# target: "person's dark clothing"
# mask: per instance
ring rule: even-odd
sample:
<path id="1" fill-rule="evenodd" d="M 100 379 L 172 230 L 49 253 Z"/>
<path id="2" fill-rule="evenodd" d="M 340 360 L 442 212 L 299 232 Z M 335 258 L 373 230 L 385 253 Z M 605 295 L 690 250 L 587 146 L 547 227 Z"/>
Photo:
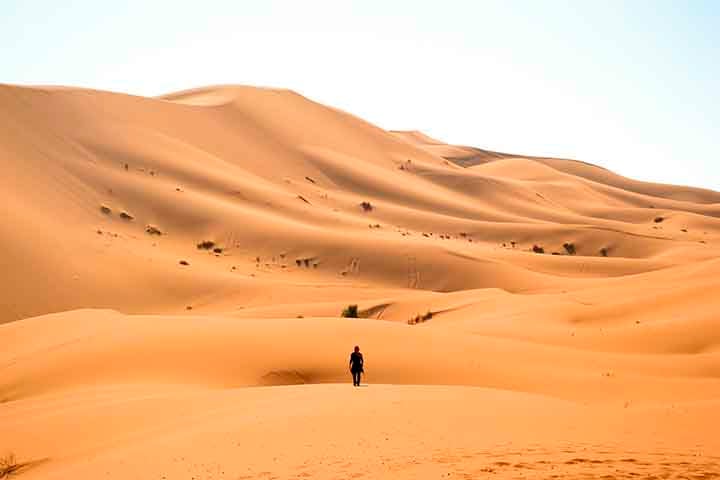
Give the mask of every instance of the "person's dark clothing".
<path id="1" fill-rule="evenodd" d="M 359 386 L 360 384 L 361 375 L 363 372 L 364 361 L 362 353 L 358 352 L 353 352 L 350 357 L 350 368 L 353 378 L 353 386 Z"/>

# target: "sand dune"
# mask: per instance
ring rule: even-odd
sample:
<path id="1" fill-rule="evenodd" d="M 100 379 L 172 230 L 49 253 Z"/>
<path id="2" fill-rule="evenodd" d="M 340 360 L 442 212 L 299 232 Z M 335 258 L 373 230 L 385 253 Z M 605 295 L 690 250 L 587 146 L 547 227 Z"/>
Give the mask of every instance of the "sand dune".
<path id="1" fill-rule="evenodd" d="M 83 89 L 0 85 L 0 200 L 7 211 L 0 228 L 4 248 L 0 254 L 0 416 L 6 432 L 0 450 L 16 454 L 19 473 L 28 478 L 272 478 L 363 476 L 370 478 L 498 477 L 720 475 L 720 449 L 712 420 L 720 413 L 720 301 L 711 294 L 720 287 L 720 192 L 636 181 L 580 161 L 523 156 L 447 144 L 418 132 L 390 132 L 290 91 L 228 85 L 195 89 L 152 98 Z M 347 388 L 346 356 L 356 343 L 367 353 L 369 388 Z M 338 318 L 348 304 L 358 304 L 361 319 Z"/>

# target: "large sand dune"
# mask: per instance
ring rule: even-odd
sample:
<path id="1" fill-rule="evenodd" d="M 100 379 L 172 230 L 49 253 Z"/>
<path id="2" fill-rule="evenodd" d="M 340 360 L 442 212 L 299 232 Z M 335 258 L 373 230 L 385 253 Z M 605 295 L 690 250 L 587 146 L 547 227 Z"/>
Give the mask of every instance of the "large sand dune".
<path id="1" fill-rule="evenodd" d="M 576 161 L 515 155 L 442 143 L 418 132 L 388 132 L 344 112 L 311 101 L 291 91 L 233 86 L 208 87 L 152 98 L 81 89 L 0 85 L 0 201 L 4 206 L 0 260 L 0 421 L 4 427 L 0 452 L 16 455 L 17 475 L 29 478 L 429 478 L 534 477 L 720 475 L 720 443 L 716 432 L 720 411 L 720 298 L 720 192 L 630 180 L 598 166 Z M 367 388 L 348 387 L 347 355 L 359 343 L 367 356 Z M 362 319 L 338 318 L 347 304 L 358 304 Z"/>

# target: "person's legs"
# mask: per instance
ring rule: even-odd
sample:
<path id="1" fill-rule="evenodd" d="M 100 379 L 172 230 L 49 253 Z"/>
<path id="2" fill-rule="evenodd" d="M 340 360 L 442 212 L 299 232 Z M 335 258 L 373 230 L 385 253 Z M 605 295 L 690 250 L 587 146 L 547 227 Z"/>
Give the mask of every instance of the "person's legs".
<path id="1" fill-rule="evenodd" d="M 353 385 L 355 386 L 359 386 L 360 384 L 360 372 L 356 371 L 354 371 L 352 372 L 353 378 Z"/>

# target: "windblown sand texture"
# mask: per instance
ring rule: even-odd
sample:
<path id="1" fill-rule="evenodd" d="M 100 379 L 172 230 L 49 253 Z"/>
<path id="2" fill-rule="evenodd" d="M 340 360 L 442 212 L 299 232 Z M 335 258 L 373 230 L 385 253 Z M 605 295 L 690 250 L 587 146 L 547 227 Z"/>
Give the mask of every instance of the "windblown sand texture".
<path id="1" fill-rule="evenodd" d="M 635 181 L 590 164 L 569 160 L 520 156 L 446 144 L 416 132 L 388 132 L 344 112 L 311 101 L 291 91 L 235 86 L 202 88 L 154 98 L 72 88 L 0 86 L 0 200 L 2 207 L 0 265 L 0 478 L 44 479 L 537 478 L 718 478 L 720 466 L 720 192 Z M 357 343 L 367 359 L 365 386 L 353 389 L 346 359 Z M 348 304 L 358 304 L 361 318 L 339 318 Z"/>

